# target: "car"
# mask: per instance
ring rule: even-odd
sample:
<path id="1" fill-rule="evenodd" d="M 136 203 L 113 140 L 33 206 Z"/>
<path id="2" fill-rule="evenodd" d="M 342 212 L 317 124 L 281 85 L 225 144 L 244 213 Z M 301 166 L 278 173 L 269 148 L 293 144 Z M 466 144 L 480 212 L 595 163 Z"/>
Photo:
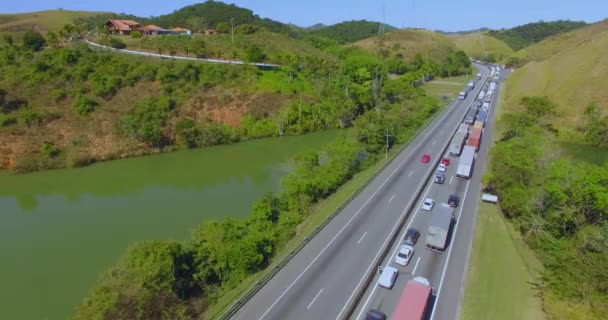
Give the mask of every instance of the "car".
<path id="1" fill-rule="evenodd" d="M 379 278 L 377 282 L 379 286 L 389 289 L 393 289 L 392 288 L 398 275 L 398 270 L 395 268 L 390 266 L 387 266 L 383 267 Z"/>
<path id="2" fill-rule="evenodd" d="M 421 207 L 421 209 L 427 211 L 431 211 L 433 208 L 435 203 L 433 199 L 428 198 L 426 199 L 425 199 Z"/>
<path id="3" fill-rule="evenodd" d="M 445 182 L 445 174 L 442 172 L 437 172 L 435 177 L 434 182 L 438 184 L 444 184 Z"/>
<path id="4" fill-rule="evenodd" d="M 428 154 L 424 154 L 421 158 L 421 162 L 423 163 L 427 163 L 430 162 L 430 155 Z"/>
<path id="5" fill-rule="evenodd" d="M 453 194 L 449 196 L 448 203 L 451 207 L 457 207 L 459 204 L 459 197 L 457 195 Z"/>
<path id="6" fill-rule="evenodd" d="M 408 245 L 402 245 L 396 257 L 395 258 L 395 263 L 396 263 L 403 266 L 407 266 L 409 263 L 414 253 L 414 248 Z"/>
<path id="7" fill-rule="evenodd" d="M 365 320 L 386 320 L 387 318 L 386 314 L 378 310 L 372 309 L 366 313 L 366 315 Z"/>
<path id="8" fill-rule="evenodd" d="M 440 163 L 437 169 L 439 173 L 440 172 L 445 172 L 446 170 L 446 165 L 442 163 Z"/>
<path id="9" fill-rule="evenodd" d="M 443 164 L 446 166 L 449 166 L 450 164 L 450 159 L 448 158 L 443 158 L 441 162 Z"/>
<path id="10" fill-rule="evenodd" d="M 471 104 L 471 108 L 475 109 L 479 109 L 481 107 L 482 103 L 479 101 L 474 101 L 472 105 Z"/>
<path id="11" fill-rule="evenodd" d="M 404 243 L 411 246 L 415 245 L 420 235 L 420 234 L 418 230 L 414 228 L 409 228 L 406 233 L 404 240 Z"/>

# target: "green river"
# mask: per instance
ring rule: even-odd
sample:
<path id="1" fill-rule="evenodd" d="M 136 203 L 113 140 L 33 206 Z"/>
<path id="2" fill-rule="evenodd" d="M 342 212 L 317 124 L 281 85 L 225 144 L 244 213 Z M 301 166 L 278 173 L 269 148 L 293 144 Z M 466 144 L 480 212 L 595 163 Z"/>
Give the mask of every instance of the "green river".
<path id="1" fill-rule="evenodd" d="M 68 319 L 73 313 L 74 308 L 90 290 L 97 276 L 118 260 L 128 245 L 138 240 L 159 239 L 186 240 L 195 226 L 206 220 L 247 216 L 252 203 L 264 193 L 277 190 L 282 176 L 288 172 L 290 159 L 299 152 L 319 147 L 335 138 L 339 132 L 331 131 L 295 137 L 256 140 L 233 145 L 186 151 L 100 163 L 84 168 L 48 171 L 24 175 L 0 174 L 0 319 L 61 319 Z"/>

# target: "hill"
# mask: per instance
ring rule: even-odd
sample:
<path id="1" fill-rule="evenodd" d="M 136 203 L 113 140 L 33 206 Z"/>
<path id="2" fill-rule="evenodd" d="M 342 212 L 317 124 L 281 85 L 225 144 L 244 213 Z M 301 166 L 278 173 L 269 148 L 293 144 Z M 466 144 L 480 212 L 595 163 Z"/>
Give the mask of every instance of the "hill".
<path id="1" fill-rule="evenodd" d="M 0 14 L 0 32 L 22 32 L 33 29 L 36 29 L 43 32 L 58 30 L 66 24 L 74 23 L 78 20 L 104 14 L 100 12 L 79 11 L 57 10 L 51 10 L 47 11 L 43 11 L 17 14 Z"/>
<path id="2" fill-rule="evenodd" d="M 499 62 L 513 55 L 514 53 L 513 49 L 504 42 L 488 35 L 484 32 L 474 32 L 476 33 L 456 34 L 449 34 L 448 38 L 452 40 L 458 48 L 464 51 L 469 56 L 475 59 L 491 62 Z"/>
<path id="3" fill-rule="evenodd" d="M 527 95 L 538 94 L 549 96 L 558 106 L 558 112 L 563 115 L 562 129 L 571 131 L 584 124 L 584 109 L 592 101 L 598 102 L 603 111 L 608 113 L 608 94 L 605 89 L 608 84 L 608 20 L 552 37 L 521 51 L 517 55 L 529 62 L 515 72 L 507 81 L 506 104 L 517 110 L 518 100 Z"/>
<path id="4" fill-rule="evenodd" d="M 154 24 L 162 27 L 169 28 L 178 26 L 196 29 L 220 29 L 228 27 L 231 22 L 236 26 L 244 24 L 251 24 L 263 27 L 273 32 L 286 33 L 291 33 L 295 31 L 294 27 L 289 25 L 266 18 L 262 18 L 255 14 L 251 10 L 231 4 L 209 0 L 203 3 L 187 6 L 175 11 L 172 13 L 149 19 L 143 19 L 144 23 L 149 24 Z"/>
<path id="5" fill-rule="evenodd" d="M 378 35 L 379 30 L 382 23 L 364 20 L 359 20 L 357 21 L 348 21 L 310 31 L 309 34 L 332 39 L 341 44 L 350 43 Z M 395 28 L 389 25 L 384 25 L 384 30 L 387 31 L 395 30 Z"/>
<path id="6" fill-rule="evenodd" d="M 515 51 L 519 50 L 541 41 L 544 39 L 557 34 L 567 32 L 581 27 L 586 25 L 586 22 L 581 22 L 566 20 L 558 20 L 560 21 L 547 22 L 541 21 L 518 26 L 510 29 L 492 30 L 488 31 L 488 35 L 503 41 Z"/>
<path id="7" fill-rule="evenodd" d="M 431 31 L 419 29 L 399 29 L 384 34 L 380 36 L 376 36 L 356 42 L 352 45 L 365 49 L 372 52 L 377 52 L 379 48 L 386 48 L 401 56 L 407 61 L 413 60 L 416 54 L 419 53 L 437 63 L 442 63 L 444 59 L 448 56 L 450 52 L 457 49 L 451 41 L 443 35 Z"/>

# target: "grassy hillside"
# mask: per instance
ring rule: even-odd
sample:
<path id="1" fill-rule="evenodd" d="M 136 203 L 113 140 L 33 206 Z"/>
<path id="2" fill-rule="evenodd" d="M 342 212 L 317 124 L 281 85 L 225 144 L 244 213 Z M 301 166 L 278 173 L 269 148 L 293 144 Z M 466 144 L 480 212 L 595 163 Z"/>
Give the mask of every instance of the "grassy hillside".
<path id="1" fill-rule="evenodd" d="M 525 50 L 527 56 L 534 60 L 515 72 L 506 83 L 508 88 L 505 97 L 507 106 L 511 106 L 515 112 L 519 109 L 517 101 L 527 95 L 546 95 L 558 105 L 557 111 L 562 115 L 563 121 L 559 129 L 568 132 L 584 124 L 584 109 L 592 101 L 598 102 L 600 107 L 604 112 L 608 112 L 608 93 L 605 89 L 608 82 L 608 20 L 564 34 L 556 36 L 534 45 Z"/>
<path id="2" fill-rule="evenodd" d="M 557 21 L 547 22 L 541 21 L 518 26 L 510 29 L 492 30 L 488 31 L 489 35 L 503 41 L 514 50 L 519 50 L 541 41 L 551 36 L 566 32 L 585 26 L 585 22 L 572 21 L 568 20 L 561 20 Z"/>
<path id="3" fill-rule="evenodd" d="M 389 32 L 382 35 L 362 40 L 354 43 L 353 46 L 357 46 L 370 51 L 375 52 L 381 47 L 387 48 L 401 55 L 407 60 L 412 60 L 418 52 L 436 62 L 440 61 L 448 55 L 450 51 L 456 49 L 453 43 L 445 36 L 431 31 L 415 29 L 401 29 Z"/>
<path id="4" fill-rule="evenodd" d="M 357 21 L 348 21 L 329 26 L 317 27 L 310 31 L 309 34 L 312 35 L 319 36 L 332 39 L 341 44 L 349 43 L 368 38 L 378 35 L 380 27 L 380 23 L 378 22 L 363 20 Z M 386 24 L 384 27 L 385 31 L 395 30 L 395 28 Z"/>
<path id="5" fill-rule="evenodd" d="M 19 14 L 0 14 L 0 32 L 22 32 L 33 28 L 43 32 L 58 30 L 62 28 L 66 24 L 74 23 L 76 20 L 104 14 L 100 12 L 77 11 L 57 10 L 50 10 L 48 11 L 43 11 Z"/>
<path id="6" fill-rule="evenodd" d="M 514 54 L 514 51 L 504 42 L 488 35 L 485 33 L 454 34 L 448 35 L 448 38 L 452 40 L 458 48 L 467 53 L 467 55 L 475 59 L 492 62 L 500 62 Z"/>

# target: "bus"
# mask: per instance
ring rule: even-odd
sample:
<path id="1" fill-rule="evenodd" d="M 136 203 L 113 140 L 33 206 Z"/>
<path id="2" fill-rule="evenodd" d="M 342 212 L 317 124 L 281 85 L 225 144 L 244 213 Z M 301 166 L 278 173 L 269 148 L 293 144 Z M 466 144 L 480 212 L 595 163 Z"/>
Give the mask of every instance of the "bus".
<path id="1" fill-rule="evenodd" d="M 399 302 L 391 318 L 394 320 L 423 320 L 426 314 L 432 290 L 429 281 L 425 278 L 421 277 L 417 277 L 408 281 L 400 297 Z"/>

